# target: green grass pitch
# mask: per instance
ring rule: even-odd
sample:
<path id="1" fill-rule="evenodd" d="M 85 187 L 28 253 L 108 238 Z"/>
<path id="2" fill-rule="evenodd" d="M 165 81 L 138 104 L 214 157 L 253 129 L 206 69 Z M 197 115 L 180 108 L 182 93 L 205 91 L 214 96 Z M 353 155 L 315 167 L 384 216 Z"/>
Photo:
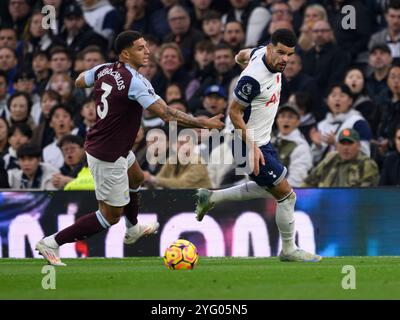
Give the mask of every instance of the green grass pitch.
<path id="1" fill-rule="evenodd" d="M 318 263 L 283 263 L 274 258 L 210 258 L 200 257 L 199 263 L 193 271 L 170 271 L 163 264 L 161 258 L 151 257 L 147 258 L 102 259 L 64 259 L 68 266 L 56 268 L 56 290 L 46 290 L 42 289 L 42 278 L 46 275 L 41 273 L 45 261 L 38 259 L 0 259 L 0 299 L 150 299 L 160 300 L 205 299 L 323 299 L 400 299 L 400 257 L 354 257 L 326 258 Z M 356 271 L 356 290 L 344 290 L 341 285 L 343 277 L 342 268 L 346 265 L 353 265 Z"/>

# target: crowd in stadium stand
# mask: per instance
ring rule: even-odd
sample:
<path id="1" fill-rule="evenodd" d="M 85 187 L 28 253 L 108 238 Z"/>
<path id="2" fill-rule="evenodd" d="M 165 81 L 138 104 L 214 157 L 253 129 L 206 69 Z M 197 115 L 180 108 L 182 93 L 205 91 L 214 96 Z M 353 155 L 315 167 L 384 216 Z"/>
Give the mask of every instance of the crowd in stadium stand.
<path id="1" fill-rule="evenodd" d="M 85 159 L 84 142 L 86 134 L 96 121 L 96 105 L 90 88 L 84 90 L 75 88 L 74 81 L 80 73 L 102 63 L 117 60 L 112 44 L 117 34 L 125 30 L 134 30 L 143 33 L 151 52 L 150 63 L 139 70 L 152 84 L 156 92 L 172 107 L 199 117 L 210 117 L 219 113 L 226 113 L 221 143 L 210 149 L 203 143 L 212 137 L 197 129 L 201 142 L 195 145 L 190 141 L 179 141 L 171 145 L 172 150 L 157 148 L 156 156 L 164 155 L 166 161 L 173 152 L 195 151 L 190 155 L 196 159 L 188 163 L 159 163 L 145 153 L 157 141 L 168 140 L 169 129 L 162 120 L 145 111 L 141 128 L 134 145 L 134 152 L 145 174 L 145 188 L 218 188 L 228 186 L 248 178 L 236 174 L 231 150 L 233 129 L 227 111 L 241 68 L 233 59 L 240 49 L 266 45 L 274 31 L 280 28 L 292 29 L 298 35 L 298 45 L 283 74 L 281 100 L 272 141 L 283 163 L 288 169 L 288 182 L 295 187 L 355 187 L 400 185 L 400 0 L 277 0 L 4 0 L 0 5 L 0 188 L 60 190 L 85 190 L 95 188 Z M 46 5 L 55 6 L 56 19 L 50 28 L 43 28 L 43 19 L 49 18 L 41 9 Z M 213 163 L 222 154 L 225 160 L 223 164 Z"/>

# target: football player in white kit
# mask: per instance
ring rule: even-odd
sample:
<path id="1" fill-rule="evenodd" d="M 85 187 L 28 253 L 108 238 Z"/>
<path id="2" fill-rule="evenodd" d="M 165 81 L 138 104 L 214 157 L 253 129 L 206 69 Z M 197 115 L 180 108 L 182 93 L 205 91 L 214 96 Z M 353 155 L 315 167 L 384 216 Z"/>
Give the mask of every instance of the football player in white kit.
<path id="1" fill-rule="evenodd" d="M 281 89 L 281 78 L 289 57 L 294 53 L 297 40 L 295 34 L 289 29 L 278 29 L 271 35 L 271 42 L 266 46 L 250 49 L 241 50 L 235 57 L 236 62 L 244 67 L 234 91 L 234 98 L 230 105 L 229 115 L 232 122 L 241 139 L 240 143 L 241 151 L 250 162 L 252 181 L 229 188 L 218 190 L 199 189 L 197 193 L 196 216 L 197 220 L 201 221 L 206 213 L 217 204 L 225 201 L 242 200 L 257 198 L 265 198 L 270 194 L 277 200 L 276 221 L 282 242 L 282 249 L 279 255 L 280 261 L 299 261 L 314 262 L 322 260 L 320 256 L 303 250 L 296 246 L 295 239 L 294 211 L 296 199 L 296 194 L 285 178 L 287 170 L 278 160 L 278 156 L 270 142 L 270 135 L 279 104 Z M 235 142 L 233 148 L 238 147 Z"/>

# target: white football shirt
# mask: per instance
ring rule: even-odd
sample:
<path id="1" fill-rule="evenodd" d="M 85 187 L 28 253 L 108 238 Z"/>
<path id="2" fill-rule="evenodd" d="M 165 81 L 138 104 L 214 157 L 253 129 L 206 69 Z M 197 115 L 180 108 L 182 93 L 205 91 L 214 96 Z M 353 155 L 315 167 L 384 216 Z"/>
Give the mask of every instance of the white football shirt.
<path id="1" fill-rule="evenodd" d="M 279 104 L 281 89 L 281 73 L 270 70 L 266 63 L 266 55 L 267 49 L 265 45 L 254 49 L 251 53 L 249 64 L 242 72 L 240 76 L 234 92 L 234 99 L 240 104 L 246 107 L 243 114 L 243 118 L 246 124 L 247 130 L 252 130 L 254 142 L 259 146 L 268 144 L 270 140 L 272 128 Z"/>

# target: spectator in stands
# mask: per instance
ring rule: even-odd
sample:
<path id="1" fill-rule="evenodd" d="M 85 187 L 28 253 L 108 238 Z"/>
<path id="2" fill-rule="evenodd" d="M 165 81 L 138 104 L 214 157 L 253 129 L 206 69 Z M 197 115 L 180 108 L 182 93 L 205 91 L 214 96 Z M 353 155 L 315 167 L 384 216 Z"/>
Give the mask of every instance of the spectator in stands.
<path id="1" fill-rule="evenodd" d="M 82 53 L 83 65 L 82 67 L 84 71 L 89 70 L 94 67 L 98 65 L 106 63 L 106 59 L 102 49 L 99 46 L 91 45 L 85 48 L 81 53 Z M 85 97 L 89 97 L 93 90 L 93 88 L 86 88 L 84 89 Z"/>
<path id="2" fill-rule="evenodd" d="M 92 175 L 88 166 L 87 162 L 85 160 L 85 164 L 78 173 L 76 178 L 75 178 L 66 184 L 64 188 L 64 191 L 88 190 L 94 190 L 95 188 L 94 179 Z"/>
<path id="3" fill-rule="evenodd" d="M 10 26 L 5 25 L 0 28 L 0 48 L 4 47 L 8 47 L 14 50 L 17 50 L 18 38 L 17 31 Z"/>
<path id="4" fill-rule="evenodd" d="M 202 33 L 198 30 L 194 29 L 191 25 L 190 15 L 185 8 L 179 5 L 174 5 L 168 13 L 168 21 L 171 29 L 171 33 L 164 38 L 164 42 L 172 42 L 176 43 L 179 47 L 182 53 L 183 57 L 183 63 L 189 71 L 193 66 L 193 59 L 194 47 L 197 42 L 203 39 Z"/>
<path id="5" fill-rule="evenodd" d="M 0 46 L 0 71 L 1 71 L 5 72 L 7 76 L 8 88 L 8 93 L 11 94 L 13 93 L 13 79 L 17 71 L 18 60 L 17 57 L 15 50 L 12 49 L 8 47 L 5 47 L 1 48 Z"/>
<path id="6" fill-rule="evenodd" d="M 288 103 L 295 105 L 298 109 L 300 113 L 300 123 L 298 128 L 311 146 L 312 141 L 310 137 L 310 130 L 315 127 L 316 127 L 317 123 L 314 114 L 310 111 L 313 110 L 312 99 L 309 93 L 305 92 L 296 92 L 289 97 Z"/>
<path id="7" fill-rule="evenodd" d="M 270 42 L 271 35 L 275 30 L 281 28 L 276 25 L 282 26 L 280 25 L 290 26 L 289 29 L 294 30 L 293 25 L 293 16 L 290 5 L 283 1 L 277 0 L 279 1 L 273 1 L 270 8 L 271 14 L 271 19 L 268 24 L 264 29 L 259 39 L 258 43 L 261 45 L 265 45 L 269 40 Z M 278 22 L 286 22 L 283 24 Z"/>
<path id="8" fill-rule="evenodd" d="M 17 30 L 17 34 L 22 35 L 27 24 L 29 18 L 29 14 L 31 10 L 31 2 L 27 0 L 8 0 L 8 10 L 10 19 L 4 23 L 12 25 L 15 30 Z"/>
<path id="9" fill-rule="evenodd" d="M 53 76 L 55 74 L 62 74 L 69 73 L 72 66 L 72 58 L 69 52 L 65 47 L 59 46 L 54 46 L 50 51 L 50 68 L 52 72 Z"/>
<path id="10" fill-rule="evenodd" d="M 194 146 L 192 140 L 188 141 L 178 136 L 178 142 L 174 147 L 176 150 L 178 156 L 176 161 L 169 159 L 166 164 L 163 165 L 159 173 L 155 176 L 146 171 L 144 173 L 144 178 L 145 184 L 153 187 L 157 187 L 173 189 L 204 188 L 208 188 L 211 187 L 211 182 L 208 173 L 206 165 L 201 163 L 201 159 L 194 151 Z"/>
<path id="11" fill-rule="evenodd" d="M 382 168 L 380 178 L 379 185 L 384 186 L 400 186 L 400 126 L 398 126 L 395 131 L 394 140 L 395 151 L 391 152 L 385 157 Z"/>
<path id="12" fill-rule="evenodd" d="M 159 72 L 159 68 L 155 58 L 154 55 L 151 54 L 148 61 L 147 65 L 139 67 L 139 71 L 142 75 L 146 77 L 146 79 L 152 82 L 153 77 Z"/>
<path id="13" fill-rule="evenodd" d="M 8 90 L 8 82 L 7 75 L 4 71 L 0 71 L 0 117 L 2 117 L 8 120 L 9 118 L 9 112 L 7 106 L 7 102 L 9 97 Z"/>
<path id="14" fill-rule="evenodd" d="M 169 143 L 168 137 L 169 133 L 167 127 L 163 126 L 160 126 L 149 129 L 147 128 L 145 133 L 146 141 L 146 158 L 141 169 L 149 173 L 149 175 L 154 175 L 158 174 L 162 167 L 166 163 L 168 156 L 168 148 L 169 150 L 168 141 Z"/>
<path id="15" fill-rule="evenodd" d="M 200 86 L 201 82 L 207 77 L 213 73 L 213 63 L 215 50 L 215 46 L 208 40 L 202 40 L 196 44 L 194 58 L 195 62 L 195 66 L 192 71 L 192 75 L 194 78 L 187 86 L 185 95 L 187 100 L 189 100 Z"/>
<path id="16" fill-rule="evenodd" d="M 385 19 L 387 23 L 387 28 L 372 35 L 369 42 L 369 48 L 370 50 L 377 45 L 382 45 L 386 44 L 390 48 L 392 56 L 394 60 L 400 60 L 400 0 L 390 0 L 385 12 Z"/>
<path id="17" fill-rule="evenodd" d="M 33 103 L 37 103 L 40 99 L 39 95 L 36 93 L 37 91 L 35 86 L 36 82 L 36 80 L 34 72 L 30 69 L 26 69 L 18 71 L 14 77 L 13 88 L 14 86 L 14 92 L 23 92 L 27 94 L 30 98 L 32 102 Z"/>
<path id="18" fill-rule="evenodd" d="M 350 59 L 348 53 L 339 48 L 335 43 L 333 32 L 328 22 L 324 21 L 318 21 L 313 25 L 312 32 L 314 47 L 305 53 L 303 55 L 302 59 L 304 72 L 315 79 L 322 94 L 325 94 L 328 87 L 334 83 L 342 80 L 349 65 Z"/>
<path id="19" fill-rule="evenodd" d="M 191 1 L 193 5 L 193 9 L 191 13 L 191 25 L 197 30 L 201 30 L 202 28 L 202 22 L 205 16 L 210 9 L 210 5 L 211 5 L 213 1 L 211 0 L 191 0 Z"/>
<path id="20" fill-rule="evenodd" d="M 168 104 L 172 101 L 174 100 L 183 99 L 183 94 L 180 88 L 177 84 L 172 83 L 168 85 L 166 91 L 165 100 L 167 103 Z"/>
<path id="21" fill-rule="evenodd" d="M 30 18 L 28 23 L 28 27 L 23 35 L 24 53 L 23 52 L 24 59 L 30 61 L 34 53 L 38 51 L 44 51 L 48 50 L 51 45 L 53 40 L 47 30 L 43 28 L 42 22 L 44 18 L 44 16 L 40 9 L 35 9 Z"/>
<path id="22" fill-rule="evenodd" d="M 8 135 L 9 127 L 8 123 L 5 118 L 0 117 L 0 159 L 6 153 L 9 147 L 8 140 Z"/>
<path id="23" fill-rule="evenodd" d="M 110 4 L 108 0 L 83 0 L 82 2 L 84 14 L 84 18 L 93 30 L 98 34 L 103 36 L 108 42 L 110 47 L 116 34 L 118 34 L 122 27 L 122 18 L 119 14 L 117 10 Z"/>
<path id="24" fill-rule="evenodd" d="M 306 10 L 307 6 L 307 0 L 289 0 L 287 2 L 290 7 L 290 9 L 292 13 L 293 19 L 292 24 L 293 22 L 293 26 L 296 31 L 300 30 L 302 23 L 304 14 Z"/>
<path id="25" fill-rule="evenodd" d="M 225 92 L 229 93 L 233 92 L 233 89 L 231 90 L 232 85 L 236 83 L 236 77 L 240 74 L 241 70 L 239 66 L 235 62 L 234 57 L 234 53 L 228 45 L 224 44 L 219 44 L 216 48 L 214 55 L 214 60 L 213 67 L 216 70 L 203 80 L 200 86 L 196 91 L 188 102 L 191 110 L 196 110 L 202 108 L 202 101 L 201 99 L 205 91 L 210 85 L 217 84 L 225 88 Z M 228 101 L 230 101 L 230 96 L 228 96 Z"/>
<path id="26" fill-rule="evenodd" d="M 48 53 L 44 51 L 38 51 L 33 53 L 32 60 L 32 69 L 35 75 L 36 81 L 36 85 L 38 93 L 42 93 L 44 91 L 50 77 L 50 61 Z"/>
<path id="27" fill-rule="evenodd" d="M 239 52 L 243 47 L 245 40 L 245 35 L 242 24 L 239 22 L 235 21 L 231 21 L 226 23 L 224 30 L 223 37 L 223 41 L 227 44 L 232 48 L 234 52 Z"/>
<path id="28" fill-rule="evenodd" d="M 180 1 L 178 0 L 161 0 L 163 7 L 153 12 L 150 16 L 150 25 L 151 29 L 150 33 L 156 36 L 161 40 L 165 38 L 171 31 L 168 20 L 168 13 L 172 6 L 177 5 Z"/>
<path id="29" fill-rule="evenodd" d="M 30 144 L 24 144 L 18 149 L 17 154 L 18 159 L 21 169 L 15 168 L 8 171 L 9 184 L 11 189 L 27 189 L 50 190 L 54 190 L 58 189 L 52 184 L 52 176 L 58 172 L 58 170 L 49 164 L 43 163 L 41 161 L 41 149 L 37 146 Z"/>
<path id="30" fill-rule="evenodd" d="M 310 147 L 307 141 L 298 128 L 300 123 L 300 110 L 294 105 L 286 104 L 279 107 L 277 114 L 276 121 L 278 129 L 278 134 L 273 144 L 279 156 L 281 162 L 288 170 L 286 177 L 291 186 L 300 188 L 313 164 L 312 159 L 312 155 Z"/>
<path id="31" fill-rule="evenodd" d="M 352 108 L 353 101 L 352 94 L 347 85 L 341 83 L 332 85 L 328 91 L 327 102 L 330 112 L 326 115 L 325 119 L 319 122 L 316 130 L 315 128 L 310 131 L 310 137 L 313 142 L 312 147 L 314 163 L 318 163 L 328 152 L 334 150 L 335 145 L 339 134 L 344 128 L 348 128 L 355 129 L 359 134 L 361 138 L 361 152 L 370 157 L 370 141 L 372 137 L 372 133 L 367 121 L 363 117 L 360 113 Z"/>
<path id="32" fill-rule="evenodd" d="M 91 128 L 92 128 L 96 121 L 97 114 L 96 107 L 96 103 L 93 97 L 89 97 L 82 103 L 80 114 L 82 118 L 82 120 L 78 126 L 78 131 L 77 135 L 85 139 L 87 134 Z"/>
<path id="33" fill-rule="evenodd" d="M 380 45 L 378 44 L 371 48 L 370 50 L 368 62 L 369 66 L 372 70 L 371 75 L 367 79 L 367 91 L 372 100 L 379 105 L 382 102 L 381 99 L 382 92 L 388 91 L 387 82 L 387 77 L 393 60 L 391 54 L 390 48 L 386 44 Z"/>
<path id="34" fill-rule="evenodd" d="M 64 20 L 65 30 L 60 33 L 59 37 L 64 45 L 68 46 L 71 53 L 75 54 L 90 45 L 96 45 L 100 47 L 104 50 L 106 50 L 108 46 L 108 35 L 106 32 L 102 33 L 97 33 L 98 31 L 91 27 L 89 24 L 93 25 L 97 19 L 92 17 L 92 21 L 85 19 L 81 7 L 74 2 L 67 6 L 64 12 Z M 103 19 L 105 17 L 100 15 L 99 19 Z"/>
<path id="35" fill-rule="evenodd" d="M 301 32 L 298 40 L 298 44 L 302 51 L 305 52 L 309 51 L 313 46 L 312 28 L 316 22 L 321 20 L 326 21 L 328 20 L 326 10 L 322 5 L 318 4 L 311 4 L 307 6 L 305 11 L 303 23 L 300 29 Z"/>
<path id="36" fill-rule="evenodd" d="M 213 116 L 220 114 L 224 114 L 227 107 L 227 95 L 225 89 L 221 86 L 216 84 L 210 86 L 205 90 L 203 98 L 203 108 Z M 222 118 L 221 121 L 225 121 Z"/>
<path id="37" fill-rule="evenodd" d="M 222 20 L 223 25 L 230 21 L 237 21 L 241 23 L 246 33 L 246 40 L 245 47 L 256 46 L 260 39 L 262 35 L 263 31 L 268 24 L 271 18 L 270 12 L 265 8 L 259 5 L 257 1 L 243 0 L 230 0 L 231 5 L 233 9 L 229 9 L 227 13 L 223 15 Z"/>
<path id="38" fill-rule="evenodd" d="M 53 175 L 52 180 L 53 185 L 58 189 L 62 189 L 70 182 L 74 179 L 85 165 L 85 161 L 84 140 L 80 136 L 72 135 L 66 135 L 61 139 L 59 143 L 59 147 L 62 152 L 63 161 L 64 163 L 60 169 L 60 172 Z"/>
<path id="39" fill-rule="evenodd" d="M 368 41 L 372 31 L 371 26 L 371 22 L 372 20 L 366 7 L 360 0 L 325 0 L 329 22 L 333 29 L 338 46 L 344 51 L 349 53 L 353 62 L 356 62 L 357 57 L 362 58 L 358 55 L 367 51 Z M 355 16 L 355 27 L 345 29 L 343 26 L 344 19 L 343 8 L 348 5 L 351 5 L 354 10 Z"/>
<path id="40" fill-rule="evenodd" d="M 73 115 L 70 109 L 66 106 L 62 104 L 58 104 L 52 108 L 49 115 L 50 123 L 50 127 L 53 128 L 55 135 L 54 141 L 43 149 L 43 158 L 44 162 L 51 164 L 57 168 L 61 168 L 64 162 L 62 152 L 58 144 L 64 136 L 71 134 L 76 134 L 77 130 L 75 128 L 73 131 Z"/>
<path id="41" fill-rule="evenodd" d="M 48 90 L 43 92 L 41 96 L 40 107 L 41 111 L 37 120 L 38 125 L 33 132 L 32 143 L 37 145 L 41 147 L 42 149 L 54 141 L 55 134 L 53 129 L 50 125 L 50 120 L 49 118 L 51 109 L 56 105 L 61 103 L 61 96 L 56 92 L 52 90 Z"/>
<path id="42" fill-rule="evenodd" d="M 313 78 L 303 72 L 302 71 L 302 64 L 301 57 L 296 53 L 289 57 L 282 79 L 282 85 L 284 89 L 281 92 L 281 103 L 286 103 L 290 95 L 296 92 L 308 92 L 313 100 L 313 104 L 314 110 L 309 110 L 315 114 L 320 120 L 324 115 L 322 108 L 322 97 L 318 88 L 317 84 Z"/>
<path id="43" fill-rule="evenodd" d="M 377 106 L 371 99 L 367 93 L 366 87 L 365 85 L 366 81 L 365 77 L 363 73 L 360 69 L 356 68 L 352 68 L 347 71 L 344 82 L 350 89 L 353 97 L 353 108 L 361 113 L 363 117 L 367 120 L 374 136 L 376 136 L 378 124 L 379 124 L 379 112 Z"/>
<path id="44" fill-rule="evenodd" d="M 22 41 L 18 41 L 18 37 L 17 30 L 15 29 L 10 25 L 4 25 L 0 27 L 0 48 L 4 47 L 8 47 L 15 51 L 18 61 L 21 64 L 26 63 L 23 58 L 23 43 Z"/>
<path id="45" fill-rule="evenodd" d="M 379 173 L 377 164 L 371 159 L 360 151 L 360 137 L 357 131 L 353 129 L 345 129 L 340 132 L 336 147 L 336 151 L 327 154 L 325 158 L 314 168 L 313 168 L 302 186 L 305 187 L 366 187 L 377 186 L 379 179 Z"/>
<path id="46" fill-rule="evenodd" d="M 183 66 L 184 60 L 181 51 L 179 47 L 176 43 L 167 43 L 162 45 L 160 52 L 160 60 L 159 62 L 161 69 L 153 78 L 152 83 L 155 90 L 160 96 L 165 97 L 166 86 L 170 83 L 174 83 L 178 84 L 184 93 L 188 83 L 192 80 L 191 76 L 185 70 Z"/>
<path id="47" fill-rule="evenodd" d="M 15 92 L 8 100 L 7 106 L 10 113 L 10 117 L 9 122 L 10 126 L 17 123 L 25 123 L 29 125 L 31 129 L 35 129 L 35 124 L 30 114 L 32 107 L 32 102 L 30 97 L 27 93 L 21 92 Z"/>
<path id="48" fill-rule="evenodd" d="M 388 148 L 393 150 L 393 146 L 389 144 L 389 139 L 394 136 L 396 127 L 400 122 L 400 65 L 390 67 L 392 68 L 389 71 L 387 82 L 389 90 L 385 96 L 381 111 L 382 117 L 378 131 L 378 138 L 382 139 L 379 144 L 382 155 L 386 152 Z"/>
<path id="49" fill-rule="evenodd" d="M 92 46 L 88 46 L 82 51 L 84 64 L 84 70 L 88 70 L 98 65 L 102 64 L 106 62 L 106 57 L 105 59 L 104 53 L 99 46 L 93 45 Z"/>
<path id="50" fill-rule="evenodd" d="M 61 102 L 69 107 L 73 114 L 73 119 L 78 122 L 79 118 L 79 109 L 80 103 L 84 98 L 84 94 L 82 89 L 75 88 L 73 79 L 67 74 L 66 73 L 62 74 L 53 74 L 50 79 L 48 85 L 49 83 L 49 89 L 56 91 L 61 97 Z"/>
<path id="51" fill-rule="evenodd" d="M 211 10 L 209 10 L 204 16 L 202 23 L 202 30 L 206 38 L 211 41 L 214 45 L 218 45 L 222 40 L 222 27 L 221 16 L 219 12 Z"/>
<path id="52" fill-rule="evenodd" d="M 132 30 L 140 32 L 142 34 L 147 34 L 150 30 L 149 12 L 147 12 L 147 7 L 148 3 L 144 0 L 125 0 L 124 2 L 126 13 L 124 18 L 124 22 L 123 26 L 124 30 Z"/>
<path id="53" fill-rule="evenodd" d="M 145 162 L 146 160 L 147 147 L 145 135 L 145 132 L 143 126 L 140 126 L 138 133 L 134 142 L 134 144 L 132 150 L 134 152 L 136 159 L 141 167 Z"/>
<path id="54" fill-rule="evenodd" d="M 5 168 L 7 170 L 15 168 L 19 168 L 17 160 L 17 152 L 20 146 L 26 143 L 28 143 L 32 136 L 32 131 L 30 127 L 25 123 L 18 123 L 11 126 L 8 133 L 8 137 L 9 147 L 7 151 L 3 156 Z"/>

